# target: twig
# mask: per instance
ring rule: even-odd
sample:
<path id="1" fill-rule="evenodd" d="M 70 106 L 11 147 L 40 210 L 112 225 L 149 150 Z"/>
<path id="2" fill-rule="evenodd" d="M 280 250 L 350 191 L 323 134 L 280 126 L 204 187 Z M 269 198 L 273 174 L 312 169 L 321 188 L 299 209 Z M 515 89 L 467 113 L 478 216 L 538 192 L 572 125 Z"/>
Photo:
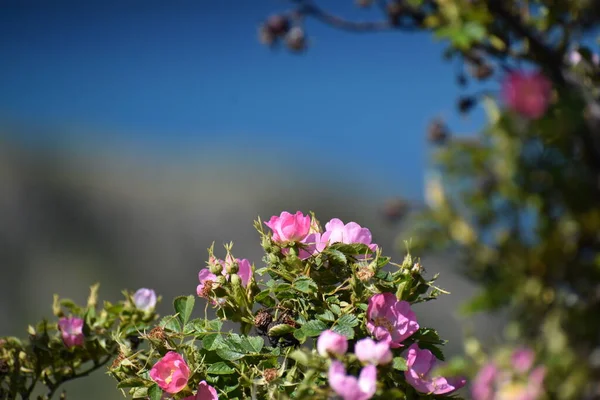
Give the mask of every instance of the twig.
<path id="1" fill-rule="evenodd" d="M 105 365 L 112 357 L 111 353 L 105 357 L 105 359 L 97 363 L 94 363 L 94 365 L 88 369 L 77 374 L 74 374 L 68 377 L 64 378 L 60 381 L 56 382 L 50 389 L 47 396 L 50 400 L 56 392 L 59 387 L 64 383 L 74 379 L 87 376 L 94 371 Z"/>

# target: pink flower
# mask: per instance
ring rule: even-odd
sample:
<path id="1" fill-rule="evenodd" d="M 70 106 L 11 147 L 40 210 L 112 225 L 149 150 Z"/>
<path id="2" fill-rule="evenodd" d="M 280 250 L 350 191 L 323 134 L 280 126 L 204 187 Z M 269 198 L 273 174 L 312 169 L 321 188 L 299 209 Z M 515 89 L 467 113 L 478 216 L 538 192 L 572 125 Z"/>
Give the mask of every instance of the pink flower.
<path id="1" fill-rule="evenodd" d="M 484 366 L 477 374 L 473 381 L 473 385 L 471 391 L 472 396 L 474 400 L 494 400 L 494 383 L 498 375 L 498 369 L 494 363 L 489 363 Z"/>
<path id="2" fill-rule="evenodd" d="M 190 370 L 188 366 L 181 355 L 170 350 L 166 355 L 157 362 L 152 368 L 149 373 L 151 379 L 155 381 L 165 392 L 173 394 L 182 390 L 187 384 L 190 374 Z"/>
<path id="3" fill-rule="evenodd" d="M 321 356 L 326 357 L 331 354 L 341 356 L 345 354 L 348 348 L 348 342 L 345 336 L 335 332 L 331 330 L 324 330 L 320 335 L 317 341 L 317 348 L 318 352 Z"/>
<path id="4" fill-rule="evenodd" d="M 509 74 L 502 84 L 502 91 L 504 99 L 509 108 L 513 110 L 527 118 L 534 119 L 540 118 L 546 111 L 550 102 L 552 87 L 551 83 L 541 72 L 527 73 L 517 71 Z"/>
<path id="5" fill-rule="evenodd" d="M 430 350 L 421 350 L 416 343 L 415 343 L 408 348 L 407 363 L 408 368 L 405 372 L 405 377 L 408 383 L 421 393 L 443 394 L 447 394 L 464 387 L 467 381 L 463 378 L 445 378 L 440 376 L 431 378 L 431 374 L 438 360 L 433 355 Z"/>
<path id="6" fill-rule="evenodd" d="M 387 342 L 393 348 L 401 347 L 403 341 L 415 333 L 419 328 L 415 314 L 410 307 L 409 303 L 405 301 L 399 301 L 393 293 L 384 293 L 372 296 L 369 300 L 367 311 L 367 330 L 378 340 Z"/>
<path id="7" fill-rule="evenodd" d="M 376 365 L 382 365 L 387 364 L 392 361 L 393 356 L 388 342 L 381 342 L 377 343 L 370 338 L 365 338 L 358 341 L 355 346 L 355 354 L 361 362 Z"/>
<path id="8" fill-rule="evenodd" d="M 299 211 L 294 215 L 284 211 L 278 216 L 272 216 L 270 220 L 264 223 L 273 231 L 272 240 L 279 243 L 295 242 L 299 242 L 306 238 L 309 233 L 311 226 L 311 220 L 310 216 L 305 216 Z"/>
<path id="9" fill-rule="evenodd" d="M 76 317 L 69 317 L 67 318 L 61 318 L 58 323 L 58 326 L 61 332 L 63 341 L 66 347 L 70 348 L 76 346 L 83 346 L 84 342 L 83 327 L 84 323 L 83 319 Z"/>
<path id="10" fill-rule="evenodd" d="M 377 370 L 374 365 L 370 365 L 363 368 L 358 379 L 356 377 L 346 375 L 346 371 L 344 365 L 340 362 L 336 360 L 331 363 L 328 374 L 328 378 L 330 386 L 343 400 L 367 400 L 373 397 L 376 391 L 377 379 Z"/>
<path id="11" fill-rule="evenodd" d="M 184 398 L 183 400 L 218 400 L 218 395 L 216 390 L 212 386 L 208 385 L 206 381 L 200 381 L 196 395 L 189 396 Z"/>
<path id="12" fill-rule="evenodd" d="M 140 310 L 145 311 L 149 311 L 155 308 L 157 300 L 156 294 L 153 289 L 142 288 L 137 290 L 133 297 L 134 303 L 136 307 Z"/>
<path id="13" fill-rule="evenodd" d="M 535 357 L 535 353 L 531 349 L 525 348 L 519 348 L 514 351 L 511 358 L 513 369 L 519 373 L 524 373 L 530 370 L 533 364 Z"/>
<path id="14" fill-rule="evenodd" d="M 319 241 L 320 245 L 316 247 L 318 251 L 322 251 L 327 243 L 330 244 L 336 243 L 353 244 L 365 244 L 373 251 L 377 250 L 377 245 L 372 243 L 372 236 L 370 230 L 362 227 L 358 224 L 354 222 L 349 222 L 348 224 L 344 224 L 340 219 L 334 218 L 328 222 L 325 226 L 326 229 Z"/>
<path id="15" fill-rule="evenodd" d="M 210 293 L 217 280 L 217 276 L 211 272 L 208 268 L 200 270 L 198 277 L 200 282 L 197 288 L 197 292 L 198 296 L 207 298 L 210 297 Z M 242 286 L 246 287 L 252 275 L 252 269 L 250 261 L 246 259 L 236 259 L 239 269 L 237 273 L 241 280 Z M 226 272 L 228 264 L 232 264 L 232 257 L 227 255 L 226 260 L 219 260 L 215 259 L 212 261 L 222 265 L 222 274 L 228 278 L 230 276 Z"/>

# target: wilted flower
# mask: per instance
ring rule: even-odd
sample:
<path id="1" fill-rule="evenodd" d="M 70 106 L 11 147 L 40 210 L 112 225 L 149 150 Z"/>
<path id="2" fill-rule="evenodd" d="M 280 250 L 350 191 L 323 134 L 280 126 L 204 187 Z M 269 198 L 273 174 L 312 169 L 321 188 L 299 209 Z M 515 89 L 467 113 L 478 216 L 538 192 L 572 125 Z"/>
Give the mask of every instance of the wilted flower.
<path id="1" fill-rule="evenodd" d="M 392 361 L 393 356 L 388 342 L 376 342 L 370 338 L 365 338 L 360 340 L 356 343 L 354 352 L 356 356 L 361 362 L 376 365 L 382 365 L 387 364 Z"/>
<path id="2" fill-rule="evenodd" d="M 275 242 L 280 243 L 299 242 L 306 238 L 311 228 L 311 219 L 309 215 L 305 216 L 299 211 L 294 215 L 284 211 L 278 216 L 272 216 L 270 220 L 264 223 L 273 231 L 272 240 Z"/>
<path id="3" fill-rule="evenodd" d="M 369 300 L 367 311 L 367 330 L 378 340 L 388 342 L 391 348 L 401 347 L 402 342 L 416 332 L 419 328 L 415 314 L 412 310 L 409 303 L 405 301 L 399 301 L 393 293 L 384 293 L 372 296 Z"/>
<path id="4" fill-rule="evenodd" d="M 318 352 L 321 356 L 326 357 L 332 354 L 339 356 L 341 356 L 345 354 L 348 348 L 348 342 L 345 336 L 331 330 L 324 330 L 320 335 L 317 341 L 317 348 Z"/>
<path id="5" fill-rule="evenodd" d="M 196 395 L 194 395 L 183 398 L 183 400 L 217 400 L 218 396 L 217 392 L 214 387 L 208 385 L 206 381 L 202 380 L 199 384 L 198 389 Z"/>
<path id="6" fill-rule="evenodd" d="M 200 270 L 198 276 L 199 280 L 199 284 L 197 287 L 197 295 L 201 297 L 207 298 L 211 296 L 210 295 L 213 285 L 217 281 L 217 276 L 209 271 L 211 270 L 205 268 L 205 269 Z"/>
<path id="7" fill-rule="evenodd" d="M 63 341 L 66 347 L 82 346 L 84 343 L 83 327 L 84 323 L 83 319 L 76 317 L 69 317 L 67 318 L 61 318 L 58 323 L 58 326 L 61 332 Z"/>
<path id="8" fill-rule="evenodd" d="M 328 374 L 329 386 L 344 400 L 367 400 L 373 397 L 376 391 L 377 377 L 377 370 L 374 365 L 370 365 L 363 368 L 358 379 L 353 376 L 346 375 L 346 371 L 344 365 L 340 362 L 336 360 L 331 363 Z"/>
<path id="9" fill-rule="evenodd" d="M 552 87 L 551 82 L 540 72 L 527 73 L 518 71 L 510 73 L 503 83 L 502 90 L 504 99 L 509 108 L 513 110 L 527 118 L 534 119 L 540 118 L 546 111 L 550 102 Z"/>
<path id="10" fill-rule="evenodd" d="M 145 288 L 141 288 L 135 292 L 133 298 L 135 306 L 139 309 L 143 311 L 149 311 L 154 309 L 156 304 L 157 298 L 156 294 L 154 290 Z"/>
<path id="11" fill-rule="evenodd" d="M 409 347 L 407 358 L 407 365 L 408 369 L 405 372 L 405 376 L 408 383 L 421 393 L 444 394 L 450 393 L 465 386 L 466 382 L 465 378 L 447 378 L 439 376 L 433 378 L 431 374 L 438 360 L 433 355 L 430 350 L 421 350 L 416 343 Z"/>
<path id="12" fill-rule="evenodd" d="M 149 373 L 151 379 L 157 383 L 161 389 L 168 393 L 174 394 L 182 390 L 187 384 L 190 374 L 190 370 L 188 366 L 181 355 L 176 352 L 170 351 L 166 353 L 166 355 L 157 362 L 152 368 Z"/>

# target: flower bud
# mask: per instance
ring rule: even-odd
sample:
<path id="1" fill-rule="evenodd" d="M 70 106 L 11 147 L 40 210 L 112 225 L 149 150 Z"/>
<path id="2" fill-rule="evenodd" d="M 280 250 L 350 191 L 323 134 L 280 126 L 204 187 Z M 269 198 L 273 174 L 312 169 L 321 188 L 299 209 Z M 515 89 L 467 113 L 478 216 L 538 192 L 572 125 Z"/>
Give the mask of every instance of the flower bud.
<path id="1" fill-rule="evenodd" d="M 278 257 L 274 254 L 270 253 L 272 254 L 268 254 L 268 262 L 271 264 L 275 264 L 279 262 L 279 257 Z"/>
<path id="2" fill-rule="evenodd" d="M 209 270 L 212 274 L 219 275 L 222 273 L 223 267 L 220 263 L 217 262 L 209 264 Z"/>
<path id="3" fill-rule="evenodd" d="M 239 265 L 237 261 L 238 260 L 228 260 L 225 265 L 225 269 L 228 274 L 237 274 L 239 270 Z"/>
<path id="4" fill-rule="evenodd" d="M 327 357 L 332 354 L 334 355 L 341 356 L 345 354 L 348 348 L 348 342 L 346 337 L 340 334 L 330 330 L 324 330 L 320 335 L 317 341 L 317 349 L 319 354 L 324 357 Z"/>
<path id="5" fill-rule="evenodd" d="M 234 273 L 230 275 L 230 280 L 232 285 L 235 287 L 237 286 L 240 287 L 242 286 L 242 281 L 240 277 L 240 276 L 235 273 Z"/>
<path id="6" fill-rule="evenodd" d="M 306 46 L 306 36 L 303 29 L 300 27 L 293 27 L 287 34 L 285 38 L 288 48 L 293 51 L 299 52 L 305 50 Z"/>
<path id="7" fill-rule="evenodd" d="M 137 290 L 133 297 L 134 305 L 140 310 L 145 311 L 150 311 L 154 309 L 156 304 L 157 299 L 156 294 L 153 289 L 142 288 Z"/>
<path id="8" fill-rule="evenodd" d="M 225 284 L 227 281 L 226 277 L 222 275 L 218 276 L 217 276 L 216 280 L 217 284 L 221 286 Z"/>

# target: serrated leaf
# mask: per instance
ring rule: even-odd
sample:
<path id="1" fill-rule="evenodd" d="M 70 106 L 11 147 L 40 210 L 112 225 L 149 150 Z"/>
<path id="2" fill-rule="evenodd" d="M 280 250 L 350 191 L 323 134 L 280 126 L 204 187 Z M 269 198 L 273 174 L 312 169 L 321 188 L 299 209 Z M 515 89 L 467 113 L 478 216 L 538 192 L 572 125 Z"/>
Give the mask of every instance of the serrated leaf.
<path id="1" fill-rule="evenodd" d="M 345 255 L 341 251 L 333 249 L 331 249 L 331 248 L 327 250 L 328 255 L 333 259 L 343 264 L 347 264 L 347 259 Z"/>
<path id="2" fill-rule="evenodd" d="M 191 295 L 187 296 L 180 296 L 174 299 L 174 307 L 180 321 L 182 325 L 186 324 L 190 317 L 195 303 L 195 296 Z"/>
<path id="3" fill-rule="evenodd" d="M 282 336 L 289 333 L 294 331 L 296 329 L 295 328 L 287 324 L 279 324 L 269 329 L 268 334 L 270 336 L 277 337 Z"/>
<path id="4" fill-rule="evenodd" d="M 406 371 L 408 368 L 406 359 L 402 357 L 394 357 L 393 360 L 393 368 L 400 371 Z"/>
<path id="5" fill-rule="evenodd" d="M 212 364 L 208 367 L 207 372 L 208 374 L 219 375 L 229 375 L 234 373 L 235 369 L 231 368 L 229 365 L 224 362 L 219 362 Z"/>
<path id="6" fill-rule="evenodd" d="M 345 314 L 340 317 L 338 321 L 338 325 L 344 325 L 348 326 L 353 327 L 357 326 L 359 324 L 359 320 L 358 319 L 355 315 L 351 314 Z"/>
<path id="7" fill-rule="evenodd" d="M 274 307 L 276 303 L 274 299 L 270 296 L 271 293 L 271 289 L 267 289 L 260 292 L 255 296 L 254 300 L 259 303 L 265 306 L 266 307 Z"/>
<path id="8" fill-rule="evenodd" d="M 310 359 L 308 355 L 303 351 L 299 349 L 297 349 L 290 353 L 288 357 L 294 360 L 298 363 L 305 366 L 308 366 L 310 362 Z"/>
<path id="9" fill-rule="evenodd" d="M 177 333 L 181 332 L 181 326 L 178 319 L 173 316 L 166 316 L 161 319 L 159 326 L 160 326 L 166 330 L 169 330 L 173 332 L 177 332 Z"/>
<path id="10" fill-rule="evenodd" d="M 325 312 L 321 314 L 317 315 L 317 318 L 323 321 L 327 322 L 331 322 L 335 321 L 335 317 L 333 313 L 329 310 L 325 310 Z"/>
<path id="11" fill-rule="evenodd" d="M 320 335 L 321 332 L 327 329 L 327 326 L 322 322 L 318 320 L 312 320 L 304 324 L 301 329 L 306 337 L 314 337 Z"/>
<path id="12" fill-rule="evenodd" d="M 226 344 L 221 335 L 217 333 L 213 333 L 205 336 L 202 340 L 203 347 L 208 350 L 217 350 L 215 349 L 226 347 Z"/>
<path id="13" fill-rule="evenodd" d="M 354 329 L 351 327 L 344 325 L 335 325 L 330 329 L 333 331 L 345 336 L 345 337 L 349 339 L 353 339 L 354 337 Z"/>
<path id="14" fill-rule="evenodd" d="M 144 387 L 138 387 L 134 389 L 133 388 L 133 392 L 130 392 L 132 397 L 132 399 L 147 399 L 148 397 L 148 388 Z"/>
<path id="15" fill-rule="evenodd" d="M 342 311 L 340 306 L 336 304 L 330 304 L 329 307 L 333 313 L 334 313 L 339 316 L 340 314 L 341 316 Z"/>
<path id="16" fill-rule="evenodd" d="M 316 282 L 309 277 L 305 276 L 300 276 L 295 279 L 292 286 L 294 289 L 303 293 L 310 294 L 316 292 L 318 289 Z"/>
<path id="17" fill-rule="evenodd" d="M 117 384 L 117 389 L 127 388 L 140 387 L 145 386 L 146 381 L 144 379 L 137 377 L 133 377 L 135 378 L 127 378 L 121 381 Z"/>
<path id="18" fill-rule="evenodd" d="M 161 400 L 162 396 L 163 396 L 163 392 L 157 384 L 152 385 L 148 390 L 148 395 L 150 400 Z"/>
<path id="19" fill-rule="evenodd" d="M 262 337 L 256 336 L 245 336 L 242 342 L 242 347 L 246 352 L 251 353 L 260 353 L 264 345 L 264 340 Z"/>
<path id="20" fill-rule="evenodd" d="M 228 361 L 232 361 L 237 360 L 242 358 L 246 355 L 244 354 L 230 349 L 224 348 L 220 348 L 216 350 L 217 355 L 223 359 Z"/>

